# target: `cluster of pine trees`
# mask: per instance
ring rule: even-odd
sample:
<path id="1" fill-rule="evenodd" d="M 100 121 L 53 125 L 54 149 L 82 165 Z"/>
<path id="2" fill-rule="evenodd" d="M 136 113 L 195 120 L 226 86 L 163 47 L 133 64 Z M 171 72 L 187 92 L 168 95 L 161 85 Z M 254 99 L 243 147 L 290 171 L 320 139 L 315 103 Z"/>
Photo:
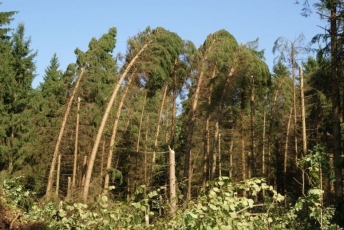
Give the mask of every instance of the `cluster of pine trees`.
<path id="1" fill-rule="evenodd" d="M 264 60 L 264 52 L 258 49 L 258 40 L 239 45 L 234 36 L 227 31 L 220 30 L 208 35 L 200 48 L 163 28 L 149 28 L 128 39 L 126 54 L 114 57 L 113 53 L 116 43 L 116 28 L 111 28 L 100 38 L 92 38 L 86 51 L 75 49 L 76 59 L 64 71 L 60 69 L 58 57 L 54 55 L 45 71 L 43 82 L 36 89 L 32 88 L 32 82 L 35 76 L 35 58 L 37 54 L 30 46 L 23 23 L 12 31 L 10 22 L 17 12 L 0 12 L 0 170 L 2 179 L 14 174 L 25 174 L 25 185 L 42 197 L 59 196 L 70 200 L 85 199 L 107 191 L 115 199 L 124 200 L 131 196 L 139 186 L 144 185 L 148 192 L 160 187 L 168 187 L 169 170 L 168 151 L 169 147 L 176 151 L 177 192 L 187 200 L 197 196 L 205 190 L 207 182 L 221 176 L 228 176 L 236 182 L 254 177 L 263 177 L 281 193 L 292 201 L 303 195 L 312 185 L 304 158 L 309 152 L 321 150 L 324 154 L 319 169 L 324 203 L 337 205 L 343 208 L 343 163 L 342 150 L 344 139 L 344 120 L 343 23 L 344 1 L 323 0 L 315 4 L 315 8 L 329 23 L 325 33 L 315 36 L 312 42 L 323 41 L 324 47 L 318 48 L 316 57 L 310 57 L 304 62 L 297 61 L 307 50 L 302 36 L 292 41 L 285 38 L 277 38 L 273 51 L 278 59 L 271 74 Z M 161 194 L 168 201 L 168 192 Z"/>

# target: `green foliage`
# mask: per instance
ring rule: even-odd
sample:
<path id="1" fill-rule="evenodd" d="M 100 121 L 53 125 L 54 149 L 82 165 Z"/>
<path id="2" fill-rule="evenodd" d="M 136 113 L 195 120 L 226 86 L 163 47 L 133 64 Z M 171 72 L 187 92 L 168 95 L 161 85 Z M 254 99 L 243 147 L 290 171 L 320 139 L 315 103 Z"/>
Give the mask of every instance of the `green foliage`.
<path id="1" fill-rule="evenodd" d="M 12 178 L 4 180 L 2 187 L 4 193 L 9 199 L 11 205 L 15 207 L 23 209 L 23 210 L 28 211 L 31 207 L 34 202 L 34 199 L 35 193 L 25 188 L 22 184 L 23 184 L 23 179 L 26 178 L 22 175 L 23 176 L 19 176 Z"/>
<path id="2" fill-rule="evenodd" d="M 37 54 L 30 49 L 31 40 L 25 37 L 25 29 L 23 24 L 19 24 L 16 30 L 8 40 L 0 40 L 0 60 L 2 60 L 0 71 L 0 112 L 1 116 L 0 123 L 0 149 L 1 158 L 0 163 L 4 164 L 6 169 L 10 172 L 21 169 L 28 154 L 27 148 L 25 146 L 29 141 L 32 130 L 31 115 L 29 104 L 32 94 L 31 86 L 34 76 L 35 65 L 34 60 Z"/>
<path id="3" fill-rule="evenodd" d="M 10 30 L 10 28 L 4 28 L 4 26 L 10 24 L 10 23 L 13 19 L 12 16 L 18 12 L 15 11 L 11 11 L 7 12 L 0 12 L 0 40 L 4 40 L 9 38 L 9 36 L 7 36 L 7 34 Z M 1 1 L 0 3 L 1 5 Z"/>
<path id="4" fill-rule="evenodd" d="M 306 198 L 299 199 L 290 209 L 283 209 L 279 203 L 285 199 L 279 194 L 261 178 L 255 178 L 236 183 L 227 177 L 223 177 L 208 183 L 208 192 L 189 202 L 184 208 L 180 207 L 174 215 L 168 215 L 163 219 L 157 218 L 153 209 L 166 208 L 160 202 L 158 198 L 165 188 L 161 187 L 146 194 L 146 186 L 140 186 L 131 198 L 128 203 L 111 201 L 106 195 L 100 195 L 96 197 L 93 204 L 71 203 L 60 201 L 57 205 L 52 202 L 39 204 L 31 202 L 30 208 L 25 212 L 25 220 L 45 222 L 50 229 L 277 229 L 341 229 L 331 223 L 334 209 L 324 208 L 319 201 L 322 191 L 318 189 L 310 189 Z M 4 182 L 3 191 L 10 199 L 12 206 L 23 207 L 23 202 L 33 197 L 33 193 L 25 190 L 20 184 L 21 176 Z M 264 201 L 258 202 L 263 199 L 261 191 L 265 191 Z M 244 190 L 248 196 L 243 196 Z M 148 224 L 147 219 L 153 220 Z"/>

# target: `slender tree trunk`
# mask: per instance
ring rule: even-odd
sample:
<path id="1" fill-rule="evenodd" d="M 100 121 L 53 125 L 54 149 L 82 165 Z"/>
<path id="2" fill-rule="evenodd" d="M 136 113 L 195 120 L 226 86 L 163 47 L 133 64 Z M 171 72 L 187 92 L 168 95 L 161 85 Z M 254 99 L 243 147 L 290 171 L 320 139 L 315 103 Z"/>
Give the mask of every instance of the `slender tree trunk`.
<path id="1" fill-rule="evenodd" d="M 61 154 L 59 154 L 58 159 L 57 169 L 56 182 L 56 188 L 55 195 L 58 196 L 59 192 L 59 187 L 60 177 L 61 161 Z"/>
<path id="2" fill-rule="evenodd" d="M 337 66 L 338 68 L 338 60 L 337 55 L 338 51 L 337 36 L 338 31 L 337 22 L 337 5 L 334 0 L 333 6 L 331 8 L 330 28 L 331 42 L 331 68 L 332 92 L 331 96 L 332 102 L 332 124 L 333 148 L 334 162 L 341 162 L 341 143 L 340 120 L 340 93 L 339 84 L 340 86 L 338 71 Z M 342 170 L 340 167 L 335 165 L 335 195 L 337 204 L 343 204 L 343 191 Z"/>
<path id="3" fill-rule="evenodd" d="M 265 144 L 266 128 L 266 112 L 264 107 L 263 116 L 263 126 L 262 143 L 262 176 L 265 177 L 266 177 L 266 170 L 265 163 L 266 165 L 265 158 Z M 264 193 L 264 190 L 263 191 Z"/>
<path id="4" fill-rule="evenodd" d="M 221 154 L 221 135 L 219 132 L 218 143 L 218 150 L 219 166 L 219 170 L 218 168 L 219 172 L 219 177 L 222 177 L 222 169 Z"/>
<path id="5" fill-rule="evenodd" d="M 223 107 L 225 95 L 230 81 L 230 79 L 234 72 L 234 68 L 231 68 L 229 75 L 226 77 L 225 82 L 220 99 L 218 106 L 217 117 L 216 115 L 215 126 L 215 130 L 214 143 L 212 146 L 211 152 L 212 156 L 212 164 L 211 179 L 213 180 L 215 176 L 216 166 L 216 153 L 215 151 L 217 143 L 218 145 L 219 129 L 219 122 L 221 118 L 223 111 Z"/>
<path id="6" fill-rule="evenodd" d="M 77 80 L 71 96 L 69 101 L 67 107 L 61 126 L 59 134 L 55 148 L 50 168 L 47 186 L 46 191 L 46 196 L 49 200 L 52 187 L 53 184 L 55 167 L 58 154 L 62 138 L 65 128 L 68 116 L 77 90 L 85 70 L 84 67 L 81 71 Z"/>
<path id="7" fill-rule="evenodd" d="M 167 83 L 166 86 L 164 88 L 163 95 L 160 107 L 157 124 L 157 127 L 154 140 L 154 147 L 152 161 L 152 173 L 154 173 L 156 157 L 156 152 L 158 145 L 158 139 L 160 130 L 160 126 L 162 115 L 163 110 L 167 93 L 168 87 Z"/>
<path id="8" fill-rule="evenodd" d="M 147 146 L 148 136 L 149 120 L 149 115 L 147 115 L 146 128 L 145 136 L 144 153 L 144 178 L 145 186 L 149 186 L 147 185 L 151 183 L 148 180 L 147 169 L 148 167 L 147 162 L 148 164 L 147 153 Z M 145 190 L 146 192 L 146 189 Z"/>
<path id="9" fill-rule="evenodd" d="M 187 198 L 185 199 L 189 200 L 191 199 L 192 185 L 193 169 L 193 165 L 192 163 L 193 161 L 191 152 L 191 150 L 189 155 L 190 157 L 189 172 L 187 180 Z"/>
<path id="10" fill-rule="evenodd" d="M 202 187 L 205 191 L 206 185 L 206 183 L 209 178 L 209 163 L 210 145 L 210 112 L 207 112 L 207 116 L 205 124 L 205 130 L 204 145 L 203 164 L 203 174 Z"/>
<path id="11" fill-rule="evenodd" d="M 83 160 L 82 175 L 82 183 L 81 181 L 82 187 L 84 187 L 85 181 L 85 177 L 87 166 L 87 155 L 85 155 Z"/>
<path id="12" fill-rule="evenodd" d="M 176 81 L 177 75 L 176 66 L 178 62 L 178 59 L 175 59 L 174 66 L 173 80 L 172 93 L 172 106 L 171 125 L 170 147 L 174 148 L 175 138 L 175 128 L 176 124 L 177 106 L 177 79 Z"/>
<path id="13" fill-rule="evenodd" d="M 172 102 L 173 104 L 172 114 L 171 121 L 171 137 L 170 137 L 171 139 L 170 144 L 172 148 L 174 148 L 175 138 L 175 132 L 176 120 L 177 104 L 176 100 L 177 98 L 177 94 L 176 89 L 173 89 Z"/>
<path id="14" fill-rule="evenodd" d="M 131 84 L 133 76 L 128 79 L 128 81 L 125 86 L 124 91 L 120 100 L 115 117 L 112 133 L 110 141 L 110 146 L 107 159 L 107 167 L 106 165 L 107 172 L 105 176 L 104 185 L 104 193 L 106 194 L 108 190 L 109 182 L 109 176 L 108 172 L 110 168 L 111 170 L 112 165 L 113 151 L 114 153 L 115 146 L 115 142 L 117 133 L 118 125 L 121 113 L 128 90 Z"/>
<path id="15" fill-rule="evenodd" d="M 243 181 L 246 180 L 246 161 L 245 148 L 244 131 L 244 113 L 243 109 L 241 109 L 240 114 L 241 119 L 240 124 L 240 132 L 241 148 L 242 172 L 242 179 Z"/>
<path id="16" fill-rule="evenodd" d="M 124 79 L 128 73 L 132 66 L 143 51 L 148 47 L 149 43 L 146 43 L 131 61 L 127 67 L 118 81 L 111 96 L 108 104 L 106 108 L 99 128 L 98 131 L 92 151 L 90 155 L 88 167 L 86 173 L 85 184 L 82 197 L 85 202 L 87 199 L 90 184 L 96 153 L 97 153 L 101 137 L 109 114 L 120 87 L 121 86 Z"/>
<path id="17" fill-rule="evenodd" d="M 305 156 L 306 155 L 308 150 L 307 149 L 307 143 L 306 126 L 306 121 L 305 108 L 304 91 L 304 85 L 302 68 L 300 67 L 299 66 L 300 84 L 300 88 L 301 106 L 301 111 L 302 129 L 302 133 L 303 151 L 303 156 Z"/>
<path id="18" fill-rule="evenodd" d="M 252 173 L 254 178 L 256 175 L 256 162 L 255 143 L 255 103 L 254 84 L 254 78 L 252 75 L 251 78 L 250 97 L 250 119 L 251 137 L 251 153 L 250 166 L 252 169 Z"/>
<path id="19" fill-rule="evenodd" d="M 215 126 L 215 130 L 214 139 L 211 150 L 211 154 L 212 158 L 211 163 L 212 163 L 211 170 L 211 180 L 214 180 L 215 178 L 217 162 L 217 149 L 219 133 L 219 123 L 220 122 L 216 121 Z M 218 111 L 218 115 L 220 112 L 221 111 Z"/>
<path id="20" fill-rule="evenodd" d="M 212 75 L 210 79 L 210 82 L 209 91 L 207 100 L 208 106 L 209 107 L 206 113 L 205 131 L 204 138 L 204 144 L 203 163 L 203 174 L 202 187 L 205 191 L 207 180 L 211 178 L 209 176 L 210 174 L 209 170 L 210 166 L 209 158 L 210 154 L 210 123 L 211 111 L 210 107 L 211 103 L 211 96 L 213 89 L 213 85 L 211 81 L 215 76 L 216 72 L 216 67 L 214 67 Z"/>
<path id="21" fill-rule="evenodd" d="M 281 80 L 276 90 L 275 91 L 274 97 L 270 111 L 270 117 L 268 133 L 267 142 L 267 160 L 268 164 L 267 171 L 267 177 L 268 183 L 271 183 L 271 161 L 271 153 L 272 137 L 273 139 L 272 133 L 272 129 L 275 117 L 275 107 L 281 86 L 282 86 L 283 80 Z"/>
<path id="22" fill-rule="evenodd" d="M 294 125 L 293 129 L 294 133 L 294 140 L 295 158 L 295 164 L 298 165 L 297 160 L 298 162 L 298 144 L 297 125 L 297 113 L 296 94 L 296 80 L 295 71 L 294 71 L 296 63 L 295 60 L 295 51 L 294 42 L 292 42 L 291 45 L 291 60 L 292 70 L 293 88 L 293 102 L 294 120 Z"/>
<path id="23" fill-rule="evenodd" d="M 199 95 L 204 75 L 204 71 L 201 69 L 198 79 L 192 104 L 189 115 L 189 124 L 184 152 L 185 157 L 184 168 L 184 178 L 189 178 L 190 158 L 191 149 L 192 145 L 193 133 L 195 122 L 196 111 L 198 103 Z M 191 196 L 191 194 L 187 195 L 188 188 L 187 187 L 184 191 L 184 195 L 185 199 L 186 199 Z M 215 41 L 215 39 L 214 39 L 208 50 L 208 52 L 211 50 L 213 45 Z M 205 55 L 204 60 L 205 62 L 207 59 L 207 55 Z M 206 65 L 203 62 L 202 66 Z"/>
<path id="24" fill-rule="evenodd" d="M 165 132 L 165 144 L 169 143 L 168 142 L 168 136 L 169 120 L 169 98 L 167 97 L 166 101 L 165 105 L 166 103 L 164 122 L 165 120 L 164 124 Z"/>
<path id="25" fill-rule="evenodd" d="M 77 111 L 76 128 L 75 139 L 74 156 L 73 172 L 72 181 L 72 188 L 74 189 L 76 186 L 76 178 L 77 164 L 78 152 L 79 128 L 79 122 L 80 116 L 79 112 L 80 108 L 80 97 L 78 97 L 77 107 Z"/>
<path id="26" fill-rule="evenodd" d="M 104 174 L 103 173 L 104 164 L 105 150 L 105 140 L 103 140 L 102 150 L 101 157 L 100 172 L 100 177 L 103 177 Z"/>
<path id="27" fill-rule="evenodd" d="M 287 128 L 286 133 L 285 147 L 284 156 L 283 174 L 283 185 L 284 193 L 285 197 L 287 195 L 287 191 L 286 187 L 287 183 L 287 173 L 288 155 L 288 147 L 290 127 L 292 115 L 293 110 L 294 109 L 290 108 L 290 112 L 288 120 Z M 287 205 L 287 203 L 284 204 Z"/>
<path id="28" fill-rule="evenodd" d="M 230 160 L 229 165 L 230 163 L 229 168 L 229 177 L 232 178 L 233 168 L 233 146 L 234 142 L 232 138 L 230 142 L 229 155 L 229 162 Z"/>
<path id="29" fill-rule="evenodd" d="M 173 150 L 169 147 L 169 156 L 170 170 L 169 174 L 170 186 L 170 198 L 171 210 L 170 208 L 171 215 L 173 215 L 174 216 L 176 211 L 177 205 L 176 186 L 175 167 L 175 151 Z"/>
<path id="30" fill-rule="evenodd" d="M 138 135 L 136 147 L 136 151 L 138 154 L 139 150 L 140 143 L 141 133 L 141 129 L 143 120 L 143 116 L 145 108 L 147 96 L 147 92 L 145 92 L 144 101 L 143 101 L 141 113 L 139 126 Z"/>

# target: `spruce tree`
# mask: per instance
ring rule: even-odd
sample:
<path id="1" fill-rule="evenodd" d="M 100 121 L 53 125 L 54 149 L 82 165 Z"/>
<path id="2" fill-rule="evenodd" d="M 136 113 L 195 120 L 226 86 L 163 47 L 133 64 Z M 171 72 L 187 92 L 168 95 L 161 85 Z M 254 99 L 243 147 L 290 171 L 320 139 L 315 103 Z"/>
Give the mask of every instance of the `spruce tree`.
<path id="1" fill-rule="evenodd" d="M 0 124 L 1 128 L 1 141 L 0 143 L 1 147 L 2 161 L 3 165 L 8 171 L 10 173 L 21 168 L 22 164 L 28 153 L 23 147 L 28 140 L 28 135 L 30 132 L 30 111 L 28 110 L 29 100 L 32 93 L 31 85 L 34 77 L 35 66 L 34 59 L 36 56 L 36 52 L 32 52 L 30 48 L 31 40 L 25 37 L 25 29 L 23 24 L 19 24 L 16 30 L 12 35 L 10 39 L 2 39 L 0 46 L 2 48 L 0 52 L 1 60 L 5 60 L 2 64 L 0 72 L 1 91 L 1 98 L 2 100 L 0 104 L 1 116 L 1 120 Z"/>

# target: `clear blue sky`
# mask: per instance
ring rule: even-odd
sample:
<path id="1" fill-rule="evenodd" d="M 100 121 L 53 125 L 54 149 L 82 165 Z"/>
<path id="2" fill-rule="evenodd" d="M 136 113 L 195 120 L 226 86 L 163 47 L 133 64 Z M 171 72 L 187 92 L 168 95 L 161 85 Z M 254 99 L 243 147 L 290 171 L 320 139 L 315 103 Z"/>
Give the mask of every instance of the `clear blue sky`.
<path id="1" fill-rule="evenodd" d="M 48 65 L 54 53 L 57 53 L 60 63 L 61 70 L 65 70 L 69 63 L 75 62 L 74 48 L 79 48 L 86 52 L 88 44 L 92 37 L 98 38 L 103 34 L 107 32 L 110 27 L 116 27 L 118 32 L 116 47 L 114 51 L 114 57 L 118 52 L 125 53 L 127 39 L 142 31 L 148 26 L 152 28 L 159 26 L 176 33 L 183 39 L 193 41 L 197 48 L 202 44 L 207 35 L 221 29 L 225 29 L 237 39 L 238 43 L 252 41 L 259 37 L 259 49 L 265 49 L 266 62 L 272 70 L 274 56 L 271 51 L 275 40 L 279 37 L 284 37 L 290 40 L 295 40 L 302 32 L 305 36 L 308 43 L 315 34 L 322 33 L 322 29 L 317 26 L 326 24 L 320 20 L 318 15 L 314 13 L 308 18 L 300 16 L 302 5 L 294 5 L 295 0 L 212 0 L 178 0 L 174 1 L 158 0 L 104 0 L 100 1 L 80 0 L 58 0 L 54 1 L 44 0 L 1 0 L 0 11 L 19 11 L 11 27 L 16 27 L 18 23 L 24 23 L 26 28 L 26 35 L 32 39 L 31 48 L 38 51 L 38 55 L 36 59 L 37 75 L 32 86 L 36 87 L 42 80 L 45 69 Z M 315 0 L 308 0 L 312 5 Z"/>

